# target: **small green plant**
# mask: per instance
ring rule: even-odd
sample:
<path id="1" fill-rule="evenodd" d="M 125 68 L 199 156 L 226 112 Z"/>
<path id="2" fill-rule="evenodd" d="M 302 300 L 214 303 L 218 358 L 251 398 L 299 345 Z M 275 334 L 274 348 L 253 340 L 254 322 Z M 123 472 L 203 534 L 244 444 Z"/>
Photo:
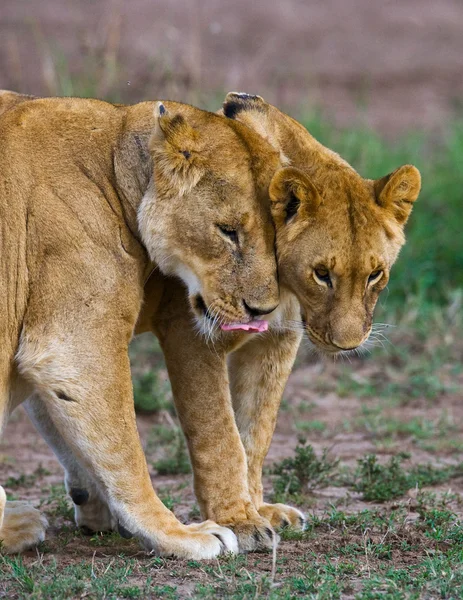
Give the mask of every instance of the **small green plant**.
<path id="1" fill-rule="evenodd" d="M 362 492 L 364 499 L 368 501 L 382 502 L 396 498 L 401 496 L 409 489 L 410 485 L 409 477 L 402 467 L 402 463 L 404 455 L 393 456 L 385 466 L 378 463 L 376 455 L 370 454 L 358 460 L 357 481 L 354 485 L 356 491 Z"/>
<path id="2" fill-rule="evenodd" d="M 48 491 L 48 497 L 41 502 L 41 506 L 47 507 L 48 514 L 61 517 L 70 522 L 74 523 L 74 509 L 69 499 L 63 484 L 56 485 L 52 485 Z"/>
<path id="3" fill-rule="evenodd" d="M 133 378 L 134 399 L 136 410 L 140 412 L 150 413 L 159 412 L 162 410 L 168 410 L 172 411 L 173 407 L 167 395 L 167 391 L 166 386 L 162 384 L 156 371 L 150 370 Z"/>
<path id="4" fill-rule="evenodd" d="M 175 437 L 171 443 L 172 444 L 165 446 L 166 456 L 154 462 L 154 467 L 160 475 L 165 475 L 186 474 L 191 472 L 191 466 L 186 446 L 185 440 L 179 428 L 177 428 L 175 432 Z"/>
<path id="5" fill-rule="evenodd" d="M 451 479 L 463 476 L 463 462 L 455 465 L 448 465 L 437 467 L 431 464 L 426 464 L 418 465 L 412 468 L 409 475 L 409 479 L 410 487 L 419 486 L 417 487 L 429 486 L 443 483 Z"/>
<path id="6" fill-rule="evenodd" d="M 280 462 L 274 465 L 272 473 L 277 476 L 274 481 L 274 493 L 273 497 L 275 502 L 287 502 L 290 498 L 294 501 L 298 501 L 303 493 L 315 487 L 319 487 L 326 484 L 334 470 L 337 466 L 339 461 L 328 458 L 328 450 L 324 449 L 321 457 L 318 458 L 312 446 L 308 445 L 304 438 L 299 438 L 299 442 L 295 449 L 295 453 L 294 457 L 284 459 Z"/>
<path id="7" fill-rule="evenodd" d="M 37 479 L 45 476 L 51 473 L 40 465 L 33 473 L 29 474 L 22 474 L 17 477 L 11 477 L 7 478 L 4 484 L 7 489 L 13 489 L 23 487 L 32 487 L 36 483 Z"/>

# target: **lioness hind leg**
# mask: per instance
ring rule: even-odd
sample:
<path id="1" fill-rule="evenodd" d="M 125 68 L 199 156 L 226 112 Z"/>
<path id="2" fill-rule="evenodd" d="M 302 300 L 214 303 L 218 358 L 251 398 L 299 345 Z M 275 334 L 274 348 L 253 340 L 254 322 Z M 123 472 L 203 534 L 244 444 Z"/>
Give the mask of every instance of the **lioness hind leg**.
<path id="1" fill-rule="evenodd" d="M 19 502 L 7 501 L 4 489 L 0 486 L 0 551 L 7 553 L 13 553 L 20 552 L 37 545 L 45 539 L 45 534 L 48 524 L 46 518 L 36 509 L 25 502 Z"/>
<path id="2" fill-rule="evenodd" d="M 76 459 L 74 455 L 49 416 L 45 402 L 36 393 L 24 403 L 25 408 L 33 423 L 55 454 L 65 471 L 65 483 L 66 489 L 74 504 L 75 525 L 91 532 L 100 532 L 118 530 L 117 519 L 112 515 L 107 503 L 102 497 L 96 484 L 89 474 Z"/>
<path id="3" fill-rule="evenodd" d="M 246 453 L 248 465 L 248 479 L 251 495 L 260 515 L 269 520 L 273 527 L 277 529 L 289 526 L 302 530 L 306 524 L 304 514 L 296 508 L 282 504 L 269 504 L 263 502 L 262 470 L 264 461 L 271 443 L 282 393 L 293 364 L 300 341 L 300 334 L 293 331 L 286 331 L 281 333 L 275 333 L 271 336 L 260 336 L 251 340 L 231 355 L 229 361 L 231 388 L 236 421 Z"/>

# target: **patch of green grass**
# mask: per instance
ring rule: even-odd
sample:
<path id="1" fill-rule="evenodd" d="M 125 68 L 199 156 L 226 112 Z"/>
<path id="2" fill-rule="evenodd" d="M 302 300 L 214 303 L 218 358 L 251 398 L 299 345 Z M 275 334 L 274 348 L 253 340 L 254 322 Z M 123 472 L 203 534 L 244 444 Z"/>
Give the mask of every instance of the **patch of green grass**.
<path id="1" fill-rule="evenodd" d="M 10 597 L 63 600 L 70 598 L 88 597 L 97 599 L 112 598 L 136 598 L 159 597 L 174 599 L 179 598 L 174 586 L 157 586 L 150 572 L 136 559 L 123 557 L 114 558 L 109 562 L 96 558 L 71 565 L 60 565 L 56 560 L 38 561 L 26 567 L 21 557 L 0 557 L 2 579 L 1 584 Z"/>
<path id="2" fill-rule="evenodd" d="M 408 472 L 403 468 L 402 464 L 407 455 L 401 454 L 391 457 L 389 461 L 383 465 L 378 462 L 376 455 L 370 454 L 358 460 L 358 466 L 353 486 L 355 490 L 361 492 L 366 501 L 383 502 L 397 498 L 405 494 L 409 489 L 435 485 L 463 475 L 463 464 L 436 467 L 430 464 L 422 464 L 412 467 Z"/>
<path id="3" fill-rule="evenodd" d="M 65 489 L 64 484 L 56 484 L 58 485 L 53 485 L 47 490 L 42 490 L 48 493 L 46 498 L 42 500 L 40 506 L 46 507 L 47 513 L 52 516 L 56 516 L 61 517 L 74 524 L 74 508 L 69 498 Z"/>
<path id="4" fill-rule="evenodd" d="M 299 437 L 299 442 L 295 449 L 295 453 L 294 457 L 284 459 L 280 462 L 274 465 L 272 472 L 276 477 L 273 483 L 274 492 L 273 497 L 274 501 L 284 503 L 290 500 L 297 502 L 301 500 L 301 496 L 310 489 L 315 487 L 319 487 L 327 483 L 338 464 L 338 460 L 333 460 L 328 457 L 328 452 L 325 448 L 320 459 L 315 453 L 312 446 L 307 444 L 305 439 Z"/>
<path id="5" fill-rule="evenodd" d="M 296 422 L 295 426 L 297 430 L 305 432 L 316 433 L 321 433 L 325 431 L 327 427 L 325 423 L 319 420 L 314 420 L 310 421 L 300 421 Z"/>
<path id="6" fill-rule="evenodd" d="M 410 483 L 406 473 L 401 466 L 402 460 L 400 456 L 393 456 L 385 466 L 378 463 L 376 455 L 368 455 L 358 461 L 358 480 L 354 487 L 357 491 L 362 492 L 364 499 L 368 501 L 382 502 L 399 497 L 405 493 L 410 487 Z"/>
<path id="7" fill-rule="evenodd" d="M 40 558 L 0 557 L 0 592 L 9 598 L 56 599 L 87 597 L 99 600 L 106 598 L 165 598 L 175 600 L 188 596 L 193 599 L 212 600 L 219 598 L 246 600 L 253 598 L 267 598 L 273 600 L 358 598 L 363 599 L 439 598 L 449 600 L 460 598 L 463 584 L 462 524 L 451 511 L 435 499 L 427 498 L 428 507 L 422 500 L 419 504 L 419 519 L 410 520 L 408 508 L 362 510 L 349 514 L 333 507 L 325 513 L 308 515 L 307 528 L 304 532 L 287 530 L 282 532 L 283 542 L 277 554 L 275 568 L 273 572 L 271 556 L 255 555 L 222 556 L 216 561 L 178 561 L 155 558 L 139 553 L 134 558 L 122 555 L 93 556 L 87 560 L 67 565 L 45 554 Z M 290 554 L 288 544 L 297 541 Z"/>
<path id="8" fill-rule="evenodd" d="M 448 438 L 450 433 L 455 432 L 457 429 L 453 421 L 444 410 L 437 420 L 431 420 L 421 416 L 414 417 L 408 420 L 385 416 L 383 412 L 384 405 L 380 404 L 372 405 L 362 404 L 360 411 L 360 415 L 355 421 L 355 427 L 370 433 L 376 442 L 385 438 L 391 438 L 406 437 L 419 444 L 423 441 L 438 438 Z"/>
<path id="9" fill-rule="evenodd" d="M 131 342 L 129 350 L 131 364 L 135 407 L 138 412 L 153 413 L 160 412 L 165 410 L 174 415 L 174 409 L 170 384 L 166 376 L 164 358 L 158 342 L 153 334 L 149 333 L 137 337 Z"/>
<path id="10" fill-rule="evenodd" d="M 38 478 L 39 479 L 51 473 L 40 465 L 33 473 L 29 474 L 22 474 L 17 477 L 8 477 L 4 483 L 5 487 L 10 489 L 14 489 L 22 487 L 32 487 L 36 483 Z"/>

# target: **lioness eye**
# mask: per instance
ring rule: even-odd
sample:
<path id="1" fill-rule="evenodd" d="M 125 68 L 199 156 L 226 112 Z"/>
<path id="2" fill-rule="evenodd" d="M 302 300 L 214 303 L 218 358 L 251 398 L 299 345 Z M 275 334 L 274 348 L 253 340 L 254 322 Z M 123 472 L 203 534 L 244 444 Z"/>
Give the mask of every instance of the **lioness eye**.
<path id="1" fill-rule="evenodd" d="M 238 244 L 239 239 L 238 238 L 238 234 L 236 230 L 231 227 L 224 225 L 218 225 L 218 227 L 222 234 L 230 240 L 235 244 Z"/>
<path id="2" fill-rule="evenodd" d="M 382 275 L 383 271 L 381 270 L 377 270 L 373 272 L 369 275 L 368 281 L 370 283 L 377 281 Z"/>
<path id="3" fill-rule="evenodd" d="M 332 282 L 328 270 L 322 267 L 314 269 L 314 271 L 315 279 L 319 282 L 321 282 L 326 283 L 328 287 L 332 287 Z"/>

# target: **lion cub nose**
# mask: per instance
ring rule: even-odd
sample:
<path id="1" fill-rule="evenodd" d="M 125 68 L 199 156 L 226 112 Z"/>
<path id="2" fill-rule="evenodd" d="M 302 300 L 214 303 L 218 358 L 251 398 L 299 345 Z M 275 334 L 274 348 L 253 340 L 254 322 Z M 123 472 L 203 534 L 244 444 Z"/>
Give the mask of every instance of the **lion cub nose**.
<path id="1" fill-rule="evenodd" d="M 248 305 L 246 301 L 243 298 L 243 304 L 245 308 L 249 314 L 252 318 L 259 316 L 262 316 L 268 314 L 272 312 L 277 308 L 278 304 L 275 305 L 271 307 L 255 307 Z"/>

